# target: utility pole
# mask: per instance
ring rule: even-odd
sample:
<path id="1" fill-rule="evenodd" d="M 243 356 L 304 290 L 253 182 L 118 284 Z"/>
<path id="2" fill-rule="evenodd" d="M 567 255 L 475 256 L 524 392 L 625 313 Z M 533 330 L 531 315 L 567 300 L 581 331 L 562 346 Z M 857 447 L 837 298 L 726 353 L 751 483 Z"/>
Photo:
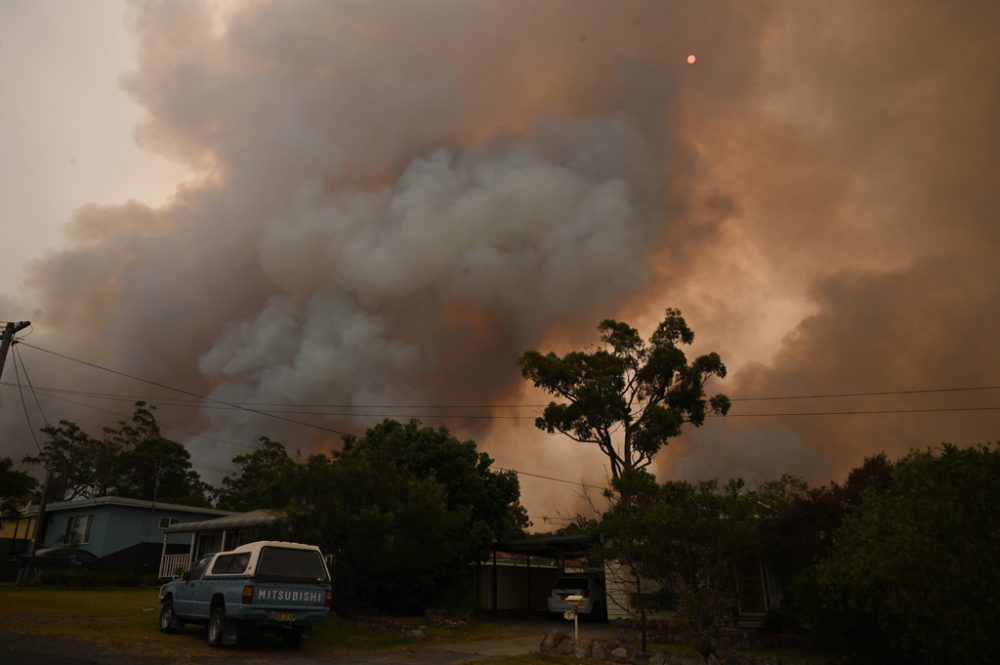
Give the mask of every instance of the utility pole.
<path id="1" fill-rule="evenodd" d="M 8 322 L 5 327 L 0 345 L 0 378 L 2 375 L 9 349 L 13 343 L 14 335 L 21 330 L 29 326 L 31 322 L 25 321 L 19 322 Z"/>
<path id="2" fill-rule="evenodd" d="M 35 553 L 43 543 L 44 533 L 43 529 L 45 525 L 45 514 L 47 503 L 49 490 L 53 474 L 50 468 L 46 466 L 46 475 L 39 503 L 39 509 L 36 517 L 34 537 L 29 546 L 24 572 L 25 576 L 30 579 L 34 576 L 34 563 Z"/>
<path id="3" fill-rule="evenodd" d="M 41 542 L 48 492 L 52 476 L 51 470 L 46 467 L 46 476 L 43 486 L 39 505 L 39 509 L 35 522 L 35 530 L 34 537 L 30 543 L 26 563 L 26 568 L 23 572 L 29 577 L 33 574 L 34 553 Z M 18 322 L 7 322 L 0 340 L 0 378 L 4 369 L 8 352 L 14 342 L 14 334 L 30 326 L 30 321 L 22 321 Z M 19 579 L 22 573 L 19 572 Z"/>

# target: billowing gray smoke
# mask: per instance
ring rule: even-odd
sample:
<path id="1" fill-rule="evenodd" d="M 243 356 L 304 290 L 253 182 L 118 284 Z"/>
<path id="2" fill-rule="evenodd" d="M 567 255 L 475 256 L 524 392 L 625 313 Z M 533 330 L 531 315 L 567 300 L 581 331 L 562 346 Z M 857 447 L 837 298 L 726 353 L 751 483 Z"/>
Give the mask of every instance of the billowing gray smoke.
<path id="1" fill-rule="evenodd" d="M 553 322 L 575 319 L 582 310 L 594 317 L 599 303 L 613 303 L 646 282 L 646 269 L 638 258 L 656 235 L 657 210 L 647 195 L 649 167 L 640 134 L 625 119 L 600 117 L 561 125 L 558 131 L 525 142 L 503 142 L 456 153 L 443 148 L 415 160 L 391 184 L 370 190 L 305 184 L 295 192 L 288 211 L 264 224 L 256 243 L 260 270 L 277 292 L 265 299 L 252 317 L 231 323 L 201 358 L 200 367 L 208 376 L 225 381 L 217 392 L 230 400 L 304 402 L 323 396 L 338 403 L 383 404 L 426 402 L 428 396 L 460 403 L 464 394 L 491 400 L 516 372 L 511 354 L 536 342 Z"/>
<path id="2" fill-rule="evenodd" d="M 184 161 L 200 175 L 160 209 L 133 202 L 119 206 L 83 208 L 69 227 L 70 248 L 38 260 L 31 273 L 39 345 L 229 401 L 356 406 L 467 403 L 489 405 L 523 387 L 514 361 L 522 351 L 554 341 L 589 342 L 595 325 L 651 285 L 650 255 L 676 226 L 669 265 L 680 267 L 714 230 L 695 182 L 698 158 L 681 131 L 685 100 L 737 98 L 756 53 L 755 36 L 765 13 L 743 5 L 708 22 L 692 4 L 572 2 L 275 3 L 241 3 L 221 24 L 204 3 L 140 2 L 130 19 L 138 44 L 138 68 L 124 78 L 126 88 L 149 113 L 136 135 L 144 145 Z M 336 443 L 336 436 L 225 410 L 206 409 L 198 416 L 161 408 L 164 420 L 250 444 L 258 433 L 279 437 L 294 447 Z M 135 393 L 146 388 L 91 372 L 80 375 L 35 353 L 36 377 L 64 377 L 51 383 Z M 698 79 L 683 61 L 695 31 L 703 48 L 716 48 L 716 68 L 727 75 Z M 220 467 L 241 450 L 181 435 L 204 465 Z M 341 431 L 360 432 L 372 417 L 314 420 Z M 457 420 L 452 427 L 485 437 L 486 429 Z M 517 438 L 534 436 L 528 420 Z"/>
<path id="3" fill-rule="evenodd" d="M 131 18 L 140 57 L 124 85 L 149 115 L 136 134 L 142 144 L 186 162 L 199 174 L 160 209 L 137 203 L 82 209 L 68 228 L 70 248 L 40 259 L 31 271 L 23 316 L 36 322 L 35 343 L 231 401 L 355 405 L 480 404 L 541 399 L 525 390 L 513 360 L 527 348 L 564 349 L 593 341 L 596 321 L 616 315 L 649 329 L 666 306 L 680 306 L 698 334 L 699 350 L 720 350 L 733 373 L 719 388 L 736 397 L 1000 384 L 1000 356 L 994 348 L 1000 263 L 996 261 L 998 156 L 998 4 L 991 2 L 839 2 L 831 6 L 806 3 L 537 1 L 391 3 L 258 1 L 238 4 L 221 24 L 203 3 L 154 2 L 137 5 Z M 966 414 L 715 420 L 661 453 L 662 470 L 675 475 L 771 477 L 789 470 L 827 481 L 880 449 L 895 454 L 944 439 L 967 443 L 994 437 L 992 415 Z M 444 419 L 512 465 L 556 475 L 603 481 L 601 460 L 517 421 L 477 428 Z M 249 444 L 258 433 L 280 437 L 293 447 L 335 443 L 336 436 L 207 408 L 198 417 L 172 410 L 163 419 Z M 751 412 L 885 409 L 973 403 L 940 395 L 850 402 L 737 403 L 732 416 Z M 36 382 L 128 392 L 138 387 L 34 354 Z M 218 467 L 240 450 L 190 437 L 195 456 Z M 318 420 L 335 429 L 359 432 L 372 417 Z M 536 506 L 566 493 L 552 484 L 531 486 Z"/>

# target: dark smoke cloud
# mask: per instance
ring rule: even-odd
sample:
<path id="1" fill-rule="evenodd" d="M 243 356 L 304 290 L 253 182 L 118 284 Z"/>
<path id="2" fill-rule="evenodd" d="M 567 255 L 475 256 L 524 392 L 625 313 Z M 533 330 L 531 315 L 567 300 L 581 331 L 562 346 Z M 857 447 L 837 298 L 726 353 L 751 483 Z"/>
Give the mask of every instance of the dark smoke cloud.
<path id="1" fill-rule="evenodd" d="M 738 145 L 718 171 L 729 183 L 743 213 L 730 221 L 746 226 L 731 234 L 754 248 L 731 256 L 751 256 L 746 304 L 710 313 L 765 325 L 774 300 L 800 301 L 801 323 L 772 328 L 783 340 L 767 359 L 727 342 L 734 355 L 760 361 L 743 367 L 728 390 L 737 395 L 784 395 L 996 385 L 1000 367 L 995 341 L 1000 264 L 993 257 L 998 240 L 996 185 L 999 181 L 1000 93 L 995 82 L 1000 66 L 1000 44 L 990 35 L 1000 16 L 996 3 L 884 3 L 839 3 L 835 9 L 796 5 L 776 17 L 767 34 L 769 56 L 753 106 L 756 137 L 734 131 Z M 995 412 L 732 420 L 712 425 L 678 446 L 667 466 L 679 475 L 678 461 L 704 475 L 737 473 L 760 479 L 792 469 L 817 481 L 840 478 L 865 456 L 884 450 L 893 456 L 947 440 L 965 445 L 995 439 L 1000 433 Z M 1000 405 L 996 391 L 871 398 L 742 404 L 733 412 L 878 410 Z"/>
<path id="2" fill-rule="evenodd" d="M 199 174 L 161 208 L 135 203 L 82 209 L 68 227 L 69 248 L 38 259 L 27 282 L 38 344 L 229 400 L 359 405 L 539 401 L 518 376 L 514 359 L 527 348 L 569 348 L 593 341 L 596 321 L 615 314 L 649 329 L 669 304 L 682 306 L 703 348 L 722 351 L 735 375 L 721 387 L 733 396 L 997 383 L 997 354 L 990 348 L 999 273 L 989 254 L 996 245 L 997 122 L 995 3 L 844 2 L 829 6 L 802 3 L 596 2 L 254 2 L 238 5 L 221 30 L 205 3 L 138 3 L 129 18 L 139 46 L 137 68 L 123 81 L 148 116 L 135 134 L 143 145 L 186 162 Z M 660 464 L 668 474 L 774 476 L 789 470 L 828 480 L 877 450 L 988 437 L 987 417 L 866 416 L 850 418 L 714 421 L 664 451 Z M 475 427 L 453 420 L 453 428 L 478 437 L 504 464 L 597 482 L 604 480 L 600 456 L 511 423 Z M 336 437 L 208 408 L 196 416 L 164 411 L 164 417 L 216 436 L 250 442 L 256 434 L 278 435 L 293 447 L 334 444 Z M 35 355 L 37 381 L 124 392 L 136 387 Z M 220 470 L 237 450 L 189 437 L 187 442 L 206 469 Z M 567 504 L 565 487 L 530 481 L 534 505 Z M 334 428 L 359 432 L 371 419 L 324 420 Z"/>

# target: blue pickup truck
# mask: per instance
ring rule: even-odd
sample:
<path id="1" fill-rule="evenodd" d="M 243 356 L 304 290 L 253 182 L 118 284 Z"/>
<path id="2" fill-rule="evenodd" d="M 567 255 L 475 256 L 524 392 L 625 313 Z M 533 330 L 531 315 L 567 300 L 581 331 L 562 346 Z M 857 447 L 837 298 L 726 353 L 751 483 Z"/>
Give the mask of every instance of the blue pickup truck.
<path id="1" fill-rule="evenodd" d="M 328 618 L 332 597 L 330 575 L 320 550 L 316 546 L 274 541 L 248 543 L 230 551 L 206 555 L 180 578 L 163 585 L 160 590 L 160 631 L 173 634 L 186 623 L 207 624 L 207 639 L 210 646 L 231 645 L 265 630 L 279 633 L 288 647 L 299 647 L 302 637 L 310 635 L 312 625 Z"/>

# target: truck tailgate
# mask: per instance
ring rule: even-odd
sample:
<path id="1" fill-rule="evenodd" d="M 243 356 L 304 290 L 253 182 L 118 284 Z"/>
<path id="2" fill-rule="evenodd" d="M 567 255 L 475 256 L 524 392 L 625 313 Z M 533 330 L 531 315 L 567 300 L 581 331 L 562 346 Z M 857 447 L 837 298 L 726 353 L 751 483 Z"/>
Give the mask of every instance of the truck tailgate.
<path id="1" fill-rule="evenodd" d="M 255 582 L 251 604 L 256 607 L 281 609 L 314 608 L 322 609 L 325 605 L 326 595 L 329 586 L 325 584 L 305 584 L 266 582 Z"/>

